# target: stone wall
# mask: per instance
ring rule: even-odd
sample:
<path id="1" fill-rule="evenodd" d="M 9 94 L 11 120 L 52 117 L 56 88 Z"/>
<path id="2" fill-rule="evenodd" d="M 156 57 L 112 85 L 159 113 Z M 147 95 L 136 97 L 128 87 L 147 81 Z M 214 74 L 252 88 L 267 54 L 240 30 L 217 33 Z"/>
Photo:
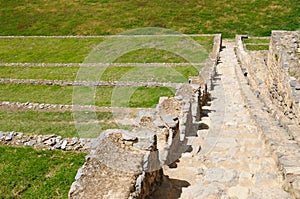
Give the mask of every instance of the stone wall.
<path id="1" fill-rule="evenodd" d="M 19 132 L 1 132 L 0 130 L 0 144 L 2 145 L 19 146 L 28 146 L 33 147 L 37 149 L 56 150 L 63 150 L 70 151 L 68 150 L 77 151 L 89 151 L 89 150 L 94 139 L 80 138 L 61 138 L 63 137 L 52 134 L 54 135 L 29 135 Z"/>
<path id="2" fill-rule="evenodd" d="M 158 107 L 158 112 L 161 120 L 164 125 L 162 125 L 162 129 L 160 134 L 159 145 L 160 159 L 162 163 L 166 165 L 170 165 L 177 161 L 185 151 L 189 149 L 188 141 L 188 137 L 193 136 L 197 136 L 198 124 L 200 117 L 201 106 L 204 104 L 201 100 L 208 99 L 205 95 L 209 94 L 205 90 L 198 87 L 194 85 L 185 85 L 178 90 L 175 97 L 171 99 L 163 99 Z M 171 110 L 169 109 L 171 106 Z"/>
<path id="3" fill-rule="evenodd" d="M 219 57 L 219 53 L 221 49 L 222 43 L 222 35 L 220 34 L 216 34 L 214 38 L 214 43 L 212 52 L 210 54 L 208 59 L 206 61 L 204 69 L 203 67 L 200 74 L 203 79 L 203 82 L 208 86 L 206 87 L 210 90 L 212 90 L 213 77 L 214 78 L 216 74 L 216 66 L 218 62 Z"/>
<path id="4" fill-rule="evenodd" d="M 267 76 L 266 83 L 269 88 L 269 92 L 272 96 L 273 102 L 281 106 L 283 112 L 291 118 L 300 118 L 300 108 L 299 104 L 300 96 L 300 89 L 299 78 L 293 77 L 291 76 L 292 74 L 297 75 L 295 71 L 300 70 L 300 54 L 296 52 L 300 50 L 300 31 L 296 32 L 282 31 L 272 31 L 272 35 L 268 54 L 267 65 L 268 68 L 271 73 Z"/>
<path id="5" fill-rule="evenodd" d="M 295 53 L 298 51 L 295 46 L 299 44 L 299 32 L 279 31 L 273 31 L 272 34 L 270 44 L 269 51 L 247 51 L 242 41 L 246 36 L 237 35 L 236 40 L 237 47 L 236 52 L 245 76 L 247 76 L 248 82 L 257 96 L 265 103 L 266 109 L 288 130 L 291 137 L 299 142 L 300 140 L 299 130 L 300 107 L 299 101 L 300 97 L 300 89 L 299 84 L 295 77 L 290 77 L 290 67 L 295 69 L 297 61 L 299 69 L 299 54 Z M 288 53 L 289 51 L 295 52 L 294 54 Z"/>
<path id="6" fill-rule="evenodd" d="M 293 57 L 287 57 L 286 51 L 282 50 L 282 45 L 289 44 L 295 34 L 299 34 L 299 32 L 273 31 L 269 51 L 255 52 L 257 51 L 247 51 L 244 46 L 242 40 L 245 36 L 236 36 L 236 42 L 237 46 L 236 53 L 239 59 L 243 74 L 240 75 L 239 82 L 245 80 L 249 84 L 256 95 L 264 104 L 262 110 L 271 113 L 280 123 L 273 123 L 274 126 L 278 125 L 286 127 L 288 134 L 283 131 L 278 134 L 270 125 L 266 126 L 266 119 L 262 117 L 257 113 L 262 108 L 254 107 L 250 107 L 254 120 L 261 132 L 261 138 L 265 144 L 273 153 L 274 157 L 283 176 L 285 183 L 283 188 L 292 194 L 295 198 L 299 198 L 299 184 L 300 180 L 299 171 L 299 145 L 300 141 L 299 114 L 297 98 L 297 91 L 293 85 L 298 85 L 298 83 L 289 73 L 289 65 L 295 61 Z M 281 42 L 285 44 L 278 44 Z"/>
<path id="7" fill-rule="evenodd" d="M 69 198 L 116 198 L 120 199 L 125 198 L 144 198 L 152 192 L 156 185 L 160 183 L 163 175 L 158 158 L 158 154 L 156 146 L 156 136 L 154 132 L 148 129 L 140 128 L 131 132 L 119 129 L 102 132 L 100 136 L 96 141 L 90 153 L 86 158 L 86 163 L 79 169 L 75 178 L 76 180 L 72 185 L 69 194 Z"/>
<path id="8" fill-rule="evenodd" d="M 202 104 L 201 99 L 207 99 L 208 92 L 196 85 L 192 85 L 186 84 L 177 90 L 175 97 L 169 98 L 162 96 L 155 112 L 148 111 L 141 111 L 138 115 L 136 127 L 132 131 L 118 130 L 108 130 L 101 133 L 100 136 L 96 139 L 86 162 L 76 175 L 76 180 L 73 184 L 69 192 L 69 198 L 82 198 L 83 196 L 87 198 L 147 198 L 163 180 L 163 173 L 162 166 L 166 165 L 170 166 L 177 161 L 188 148 L 187 141 L 189 136 L 195 136 L 198 129 L 197 122 L 200 117 L 200 112 Z"/>
<path id="9" fill-rule="evenodd" d="M 82 81 L 77 81 L 57 80 L 46 80 L 26 79 L 16 79 L 0 78 L 0 84 L 24 84 L 41 85 L 45 85 L 66 86 L 118 86 L 139 87 L 165 87 L 178 88 L 183 84 L 181 83 L 161 82 L 136 82 L 108 81 L 100 81 L 96 82 Z"/>

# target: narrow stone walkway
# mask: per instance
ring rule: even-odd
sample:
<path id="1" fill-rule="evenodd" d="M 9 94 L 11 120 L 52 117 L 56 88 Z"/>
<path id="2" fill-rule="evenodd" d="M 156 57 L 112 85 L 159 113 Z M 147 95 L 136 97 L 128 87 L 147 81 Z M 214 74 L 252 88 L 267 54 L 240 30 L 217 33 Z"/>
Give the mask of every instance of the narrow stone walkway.
<path id="1" fill-rule="evenodd" d="M 172 199 L 176 198 L 193 199 L 221 198 L 223 199 L 236 198 L 241 199 L 245 198 L 258 199 L 280 199 L 291 198 L 288 193 L 284 191 L 282 187 L 283 183 L 282 175 L 279 171 L 276 160 L 272 155 L 268 148 L 264 146 L 264 142 L 261 136 L 260 130 L 248 111 L 248 102 L 245 102 L 239 81 L 236 74 L 236 67 L 239 67 L 234 51 L 234 42 L 224 41 L 223 44 L 224 47 L 220 54 L 220 62 L 217 66 L 217 72 L 212 93 L 212 100 L 210 105 L 204 108 L 208 115 L 201 119 L 202 126 L 208 126 L 209 128 L 198 131 L 198 137 L 190 137 L 189 142 L 191 145 L 200 144 L 201 148 L 200 152 L 196 154 L 192 153 L 184 153 L 177 164 L 177 168 L 164 168 L 164 173 L 172 180 L 176 179 L 187 186 L 178 186 L 179 194 L 175 195 L 167 191 L 163 194 L 157 195 L 156 198 Z M 176 186 L 176 183 L 171 186 Z"/>

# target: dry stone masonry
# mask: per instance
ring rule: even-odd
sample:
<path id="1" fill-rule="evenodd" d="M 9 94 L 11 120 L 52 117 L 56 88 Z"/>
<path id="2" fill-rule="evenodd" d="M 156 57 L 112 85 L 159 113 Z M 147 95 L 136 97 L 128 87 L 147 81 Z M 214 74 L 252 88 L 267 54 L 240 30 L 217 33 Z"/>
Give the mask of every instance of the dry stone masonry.
<path id="1" fill-rule="evenodd" d="M 297 77 L 300 62 L 299 43 L 299 38 L 300 32 L 298 31 L 293 32 L 285 31 L 273 31 L 272 33 L 269 50 L 263 52 L 247 51 L 242 42 L 243 36 L 237 36 L 236 40 L 237 44 L 237 55 L 241 64 L 242 68 L 247 75 L 249 83 L 256 95 L 260 97 L 265 103 L 267 110 L 288 130 L 291 137 L 299 142 L 300 140 L 299 136 L 300 128 L 299 129 L 300 106 L 299 102 L 300 98 L 300 87 L 299 80 Z"/>
<path id="2" fill-rule="evenodd" d="M 33 147 L 37 149 L 56 150 L 65 150 L 70 151 L 68 150 L 77 151 L 84 151 L 88 152 L 90 148 L 92 143 L 94 142 L 93 139 L 81 138 L 80 139 L 76 137 L 72 138 L 62 138 L 61 136 L 51 135 L 29 135 L 19 132 L 1 132 L 0 130 L 0 143 L 1 145 L 24 146 L 28 146 Z"/>
<path id="3" fill-rule="evenodd" d="M 189 84 L 175 84 L 176 94 L 172 98 L 161 97 L 156 109 L 134 110 L 138 111 L 134 129 L 130 131 L 117 129 L 106 130 L 94 139 L 63 138 L 54 135 L 38 136 L 12 132 L 0 132 L 0 142 L 4 145 L 33 146 L 37 148 L 87 151 L 86 162 L 78 171 L 69 192 L 69 198 L 135 199 L 195 199 L 212 198 L 231 199 L 235 198 L 244 199 L 295 199 L 300 198 L 300 119 L 300 94 L 299 31 L 272 31 L 269 51 L 247 51 L 242 40 L 248 36 L 236 35 L 236 41 L 222 40 L 221 35 L 215 35 L 213 51 L 201 72 L 201 76 L 190 78 Z M 62 109 L 71 111 L 73 105 L 46 105 L 42 104 L 2 102 L 0 108 L 19 107 L 20 109 L 49 110 Z M 0 81 L 18 83 L 32 83 L 31 80 L 19 80 L 1 79 Z M 47 84 L 72 84 L 75 82 L 47 82 Z M 89 107 L 76 107 L 81 110 Z"/>
<path id="4" fill-rule="evenodd" d="M 196 85 L 183 85 L 177 92 L 175 98 L 161 98 L 155 112 L 141 112 L 138 117 L 137 128 L 131 131 L 119 130 L 108 130 L 101 133 L 99 137 L 94 143 L 95 147 L 87 157 L 87 161 L 78 172 L 76 179 L 71 188 L 69 194 L 69 198 L 149 198 L 166 177 L 163 174 L 162 165 L 171 165 L 179 159 L 182 153 L 188 149 L 188 136 L 196 136 L 197 128 L 197 124 L 194 120 L 198 120 L 200 115 L 199 108 L 202 104 L 201 100 L 207 99 L 207 92 Z M 118 181 L 118 185 L 114 184 Z"/>

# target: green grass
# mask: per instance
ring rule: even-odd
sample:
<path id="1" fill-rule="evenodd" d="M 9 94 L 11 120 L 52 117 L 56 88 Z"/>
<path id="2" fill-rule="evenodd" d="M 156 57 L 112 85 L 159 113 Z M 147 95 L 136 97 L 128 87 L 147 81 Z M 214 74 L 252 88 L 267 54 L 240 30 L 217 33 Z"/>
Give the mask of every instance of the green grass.
<path id="1" fill-rule="evenodd" d="M 246 45 L 246 49 L 252 51 L 267 50 L 269 50 L 269 45 L 248 45 L 250 44 Z"/>
<path id="2" fill-rule="evenodd" d="M 247 44 L 251 43 L 252 44 L 263 44 L 261 43 L 265 44 L 269 44 L 270 40 L 270 38 L 251 38 L 247 39 L 243 39 L 243 42 Z"/>
<path id="3" fill-rule="evenodd" d="M 72 111 L 58 112 L 48 112 L 28 111 L 6 110 L 7 111 L 2 110 L 0 113 L 0 125 L 1 131 L 13 131 L 22 132 L 28 134 L 36 134 L 43 135 L 52 134 L 59 135 L 63 137 L 79 137 L 77 130 L 75 127 L 73 115 Z M 127 126 L 117 125 L 113 120 L 113 114 L 110 112 L 96 112 L 96 116 L 98 120 L 100 128 L 96 130 L 97 132 L 90 133 L 93 137 L 97 137 L 100 131 L 112 128 L 123 128 L 127 129 L 131 127 Z M 80 118 L 80 122 L 86 122 L 90 121 L 86 118 L 91 118 L 92 112 L 86 111 L 81 111 L 76 114 L 82 114 Z M 87 123 L 82 125 L 86 128 L 93 126 Z"/>
<path id="4" fill-rule="evenodd" d="M 299 29 L 300 25 L 300 17 L 299 12 L 300 4 L 294 0 L 275 0 L 271 1 L 267 0 L 252 1 L 244 0 L 237 1 L 235 0 L 213 1 L 209 0 L 195 1 L 179 1 L 169 0 L 161 1 L 155 0 L 151 1 L 131 0 L 122 1 L 112 0 L 92 1 L 77 0 L 79 1 L 70 0 L 45 2 L 41 0 L 29 1 L 22 1 L 20 0 L 10 1 L 0 0 L 1 8 L 0 7 L 1 20 L 0 35 L 91 35 L 114 34 L 135 28 L 148 27 L 161 27 L 170 29 L 185 33 L 213 33 L 222 32 L 224 37 L 233 37 L 237 34 L 246 34 L 256 36 L 265 36 L 270 35 L 270 31 L 275 29 L 294 30 Z"/>
<path id="5" fill-rule="evenodd" d="M 1 95 L 0 96 L 0 101 L 23 102 L 48 103 L 46 104 L 72 104 L 72 99 L 73 87 L 67 86 L 57 86 L 35 85 L 26 85 L 4 84 L 0 84 Z M 132 87 L 135 91 L 143 96 L 140 96 L 134 93 L 133 94 L 130 99 L 129 107 L 151 107 L 158 103 L 159 96 L 170 96 L 174 95 L 175 90 L 163 87 L 147 88 L 134 88 Z M 111 106 L 112 96 L 113 90 L 114 92 L 114 87 L 97 87 L 95 101 L 95 105 L 100 106 Z M 81 93 L 91 93 L 90 87 L 79 87 Z M 119 106 L 124 106 L 126 103 L 126 99 L 121 99 L 114 105 Z M 87 105 L 91 104 L 91 99 L 83 99 L 83 104 Z M 130 87 L 121 87 L 121 90 L 127 91 Z"/>
<path id="6" fill-rule="evenodd" d="M 0 62 L 5 63 L 19 63 L 17 62 L 26 63 L 82 63 L 95 46 L 101 43 L 105 39 L 101 38 L 27 38 L 0 38 Z M 130 52 L 115 60 L 115 63 L 145 63 L 158 62 L 162 63 L 166 62 L 168 63 L 177 62 L 187 62 L 182 57 L 167 51 L 156 49 L 144 49 Z M 213 36 L 196 36 L 192 38 L 202 46 L 207 52 L 211 52 L 213 45 Z M 118 38 L 114 38 L 113 40 L 118 40 Z"/>
<path id="7" fill-rule="evenodd" d="M 33 63 L 82 63 L 91 50 L 99 44 L 104 39 L 100 38 L 87 38 L 83 39 L 73 38 L 0 38 L 0 62 L 5 63 L 16 63 L 20 62 Z"/>
<path id="8" fill-rule="evenodd" d="M 147 81 L 172 82 L 187 82 L 189 76 L 194 76 L 198 75 L 197 68 L 190 66 L 185 66 L 163 67 L 139 67 L 128 66 L 124 67 L 107 67 L 105 71 L 101 76 L 100 80 L 105 81 L 116 81 L 127 79 L 133 81 Z M 79 67 L 20 67 L 4 66 L 0 66 L 0 78 L 23 79 L 29 79 L 52 80 L 64 80 L 75 81 L 76 77 Z M 139 73 L 147 73 L 149 76 L 140 76 Z M 174 75 L 179 77 L 174 79 Z M 179 72 L 181 75 L 175 73 Z M 170 75 L 173 74 L 173 76 Z"/>
<path id="9" fill-rule="evenodd" d="M 264 50 L 269 50 L 269 48 L 270 38 L 247 38 L 249 39 L 244 39 L 243 41 L 246 45 L 246 49 L 249 50 L 253 51 Z"/>
<path id="10" fill-rule="evenodd" d="M 38 150 L 28 147 L 24 148 L 22 147 L 0 146 L 0 182 L 0 198 L 20 198 L 25 199 L 38 198 L 42 199 L 55 198 L 68 198 L 68 192 L 78 169 L 82 166 L 85 161 L 85 153 L 64 152 L 60 151 Z"/>
<path id="11" fill-rule="evenodd" d="M 210 36 L 191 36 L 191 38 L 200 44 L 207 52 L 211 52 L 213 49 L 214 41 L 214 37 Z"/>
<path id="12" fill-rule="evenodd" d="M 188 61 L 184 59 L 184 58 L 169 51 L 152 48 L 148 49 L 142 49 L 130 52 L 120 57 L 113 62 L 117 63 L 184 63 Z M 214 37 L 210 36 L 191 36 L 191 38 L 201 45 L 207 52 L 211 52 L 213 48 L 213 43 Z M 179 42 L 179 39 L 174 39 L 174 42 Z M 205 61 L 206 57 L 206 55 L 203 60 L 203 62 Z"/>
<path id="13" fill-rule="evenodd" d="M 176 55 L 164 50 L 154 49 L 140 49 L 142 50 L 138 50 L 130 52 L 120 57 L 113 62 L 118 63 L 140 63 L 138 62 L 147 63 L 183 63 L 187 61 L 183 58 L 177 55 Z"/>
<path id="14" fill-rule="evenodd" d="M 65 80 L 74 81 L 76 77 L 77 72 L 79 68 L 80 67 L 18 67 L 4 66 L 0 66 L 0 78 L 22 79 L 34 79 L 55 80 Z"/>

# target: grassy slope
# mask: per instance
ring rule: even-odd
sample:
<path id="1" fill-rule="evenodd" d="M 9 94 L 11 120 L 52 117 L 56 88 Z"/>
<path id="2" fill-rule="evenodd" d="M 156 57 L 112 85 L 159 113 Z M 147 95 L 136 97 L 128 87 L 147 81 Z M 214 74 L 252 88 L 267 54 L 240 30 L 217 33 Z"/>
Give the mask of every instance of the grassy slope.
<path id="1" fill-rule="evenodd" d="M 274 29 L 279 29 L 294 30 L 300 28 L 300 4 L 294 0 L 275 0 L 271 1 L 267 0 L 261 0 L 251 1 L 245 0 L 235 1 L 231 0 L 217 1 L 206 0 L 198 1 L 182 1 L 166 0 L 162 1 L 156 0 L 151 1 L 137 0 L 126 0 L 121 1 L 115 0 L 100 0 L 102 1 L 91 0 L 87 1 L 83 0 L 44 1 L 40 0 L 28 1 L 30 0 L 18 0 L 12 1 L 0 0 L 0 10 L 1 20 L 0 35 L 91 35 L 114 34 L 122 32 L 129 29 L 145 27 L 163 27 L 185 33 L 213 33 L 222 32 L 224 37 L 232 37 L 236 34 L 247 34 L 255 36 L 261 36 L 270 35 L 270 31 Z"/>
<path id="2" fill-rule="evenodd" d="M 14 63 L 18 62 L 37 63 L 82 63 L 87 55 L 91 52 L 91 50 L 103 41 L 103 38 L 0 38 L 0 62 Z M 170 52 L 156 49 L 144 49 L 130 52 L 117 59 L 115 62 L 132 63 L 139 62 L 137 63 L 162 62 L 160 63 L 169 62 L 186 62 L 183 58 Z M 201 44 L 206 51 L 211 52 L 213 45 L 213 37 L 210 36 L 198 37 L 193 36 L 192 39 Z"/>
<path id="3" fill-rule="evenodd" d="M 0 84 L 1 95 L 0 96 L 0 101 L 23 102 L 48 103 L 46 104 L 72 104 L 72 96 L 73 88 L 69 86 L 57 86 L 35 85 L 26 85 L 4 84 Z M 140 88 L 132 88 L 136 89 L 130 99 L 129 106 L 132 107 L 151 107 L 158 103 L 159 96 L 172 96 L 175 90 L 163 87 L 147 88 L 142 87 Z M 96 106 L 111 106 L 111 97 L 115 87 L 97 87 L 95 102 Z M 126 99 L 119 99 L 116 105 L 119 106 L 126 106 Z M 81 87 L 83 93 L 90 92 L 89 87 Z M 130 87 L 119 87 L 126 91 Z M 91 104 L 91 101 L 85 100 L 86 105 Z"/>
<path id="4" fill-rule="evenodd" d="M 108 67 L 102 75 L 100 80 L 105 81 L 119 81 L 127 75 L 135 72 L 148 71 L 148 77 L 150 72 L 153 77 L 152 81 L 169 82 L 179 82 L 182 80 L 187 81 L 189 76 L 194 76 L 198 75 L 197 68 L 190 66 L 185 66 L 163 67 L 135 67 L 127 66 L 125 67 Z M 0 66 L 0 78 L 23 79 L 63 80 L 74 81 L 79 67 L 18 67 L 4 66 Z M 174 76 L 176 71 L 180 73 L 183 77 L 182 78 L 174 79 L 170 75 L 171 71 Z M 133 74 L 126 79 L 133 81 L 140 81 L 136 78 L 139 76 Z M 150 81 L 150 76 L 147 80 Z M 169 73 L 169 75 L 165 75 Z"/>
<path id="5" fill-rule="evenodd" d="M 100 38 L 93 39 L 91 38 L 84 39 L 64 38 L 19 38 L 15 39 L 9 38 L 2 38 L 0 41 L 0 62 L 10 62 L 17 63 L 15 62 L 46 63 L 81 63 L 91 50 L 99 44 L 104 39 Z"/>
<path id="6" fill-rule="evenodd" d="M 67 198 L 69 189 L 74 179 L 77 169 L 85 162 L 84 153 L 65 152 L 57 151 L 48 151 L 36 150 L 32 148 L 22 148 L 6 146 L 0 146 L 0 182 L 0 197 L 3 198 L 48 198 Z"/>
<path id="7" fill-rule="evenodd" d="M 8 110 L 6 111 L 0 111 L 0 123 L 1 131 L 13 131 L 22 132 L 28 134 L 40 134 L 38 135 L 54 134 L 59 135 L 63 137 L 77 137 L 79 136 L 75 127 L 73 116 L 71 111 L 59 112 L 49 112 L 27 111 L 18 111 Z M 96 112 L 97 118 L 102 131 L 109 128 L 119 128 L 117 124 L 113 121 L 113 117 L 112 113 L 108 112 Z M 92 114 L 91 112 L 86 111 L 82 112 L 83 116 L 88 117 L 87 114 Z M 124 126 L 120 126 L 120 128 L 128 128 Z M 97 134 L 93 136 L 98 136 Z"/>
<path id="8" fill-rule="evenodd" d="M 270 39 L 268 38 L 248 38 L 250 39 L 245 39 L 242 41 L 246 44 L 246 48 L 249 50 L 267 50 L 269 49 L 269 45 Z"/>

